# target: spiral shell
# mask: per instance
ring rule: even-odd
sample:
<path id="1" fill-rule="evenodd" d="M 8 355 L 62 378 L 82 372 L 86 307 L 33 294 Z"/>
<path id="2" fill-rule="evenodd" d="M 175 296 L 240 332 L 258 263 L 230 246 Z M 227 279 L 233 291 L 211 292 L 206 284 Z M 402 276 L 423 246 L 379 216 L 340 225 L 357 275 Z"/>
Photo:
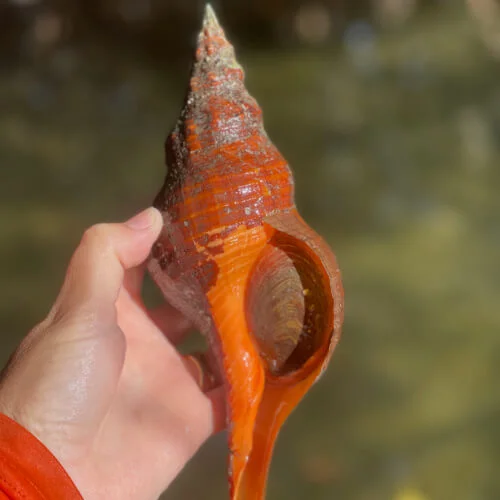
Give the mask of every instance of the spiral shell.
<path id="1" fill-rule="evenodd" d="M 294 182 L 289 166 L 264 131 L 261 109 L 245 88 L 243 71 L 211 8 L 207 5 L 184 108 L 166 143 L 167 177 L 154 203 L 163 213 L 164 226 L 149 260 L 149 271 L 167 300 L 187 316 L 207 336 L 220 378 L 226 387 L 230 456 L 230 486 L 232 499 L 260 499 L 264 497 L 266 479 L 274 442 L 285 419 L 324 370 L 340 336 L 343 314 L 343 290 L 335 257 L 327 245 L 300 217 L 294 204 Z"/>

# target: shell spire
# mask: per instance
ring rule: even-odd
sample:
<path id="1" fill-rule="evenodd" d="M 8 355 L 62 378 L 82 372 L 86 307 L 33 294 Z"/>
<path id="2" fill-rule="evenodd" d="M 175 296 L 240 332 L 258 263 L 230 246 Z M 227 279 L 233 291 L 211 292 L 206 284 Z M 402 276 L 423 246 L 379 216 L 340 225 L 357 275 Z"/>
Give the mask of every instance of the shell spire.
<path id="1" fill-rule="evenodd" d="M 208 166 L 207 162 L 197 160 L 215 154 L 229 166 L 232 162 L 224 149 L 225 145 L 246 141 L 248 153 L 260 159 L 257 163 L 267 164 L 271 161 L 286 165 L 285 161 L 277 150 L 267 139 L 263 123 L 261 110 L 255 100 L 248 92 L 244 84 L 244 71 L 237 61 L 234 50 L 218 21 L 211 6 L 206 5 L 202 29 L 199 35 L 186 98 L 178 123 L 166 143 L 167 165 L 175 170 L 181 169 L 179 163 L 183 163 L 186 169 L 186 163 L 193 163 L 193 169 L 204 169 Z M 209 164 L 220 165 L 220 160 Z"/>
<path id="2" fill-rule="evenodd" d="M 242 69 L 236 60 L 234 48 L 228 41 L 222 28 L 211 5 L 207 4 L 204 12 L 202 29 L 199 33 L 196 54 L 196 60 L 198 63 L 202 62 L 209 63 L 211 57 L 216 56 L 219 58 L 220 66 L 232 67 Z"/>

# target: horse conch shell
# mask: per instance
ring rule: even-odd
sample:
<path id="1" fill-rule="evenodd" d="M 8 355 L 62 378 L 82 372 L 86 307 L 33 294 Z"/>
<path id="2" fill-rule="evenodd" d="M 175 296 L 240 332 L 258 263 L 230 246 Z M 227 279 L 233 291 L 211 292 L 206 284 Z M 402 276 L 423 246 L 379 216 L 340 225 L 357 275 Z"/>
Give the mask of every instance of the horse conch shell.
<path id="1" fill-rule="evenodd" d="M 166 142 L 167 177 L 154 205 L 163 212 L 164 227 L 153 249 L 149 264 L 151 275 L 169 302 L 192 320 L 196 327 L 206 335 L 226 391 L 230 457 L 229 477 L 231 498 L 237 500 L 256 500 L 264 498 L 268 470 L 276 436 L 286 418 L 325 369 L 340 335 L 343 318 L 343 289 L 335 258 L 327 245 L 303 220 L 295 207 L 293 178 L 287 163 L 265 133 L 260 108 L 244 87 L 244 73 L 211 8 L 207 5 L 185 104 L 178 121 Z"/>

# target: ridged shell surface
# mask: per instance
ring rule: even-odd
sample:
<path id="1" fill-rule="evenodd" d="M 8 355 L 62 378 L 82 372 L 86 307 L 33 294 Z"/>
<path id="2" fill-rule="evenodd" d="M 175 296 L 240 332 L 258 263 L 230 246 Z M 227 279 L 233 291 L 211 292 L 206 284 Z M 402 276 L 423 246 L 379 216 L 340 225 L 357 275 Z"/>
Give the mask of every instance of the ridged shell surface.
<path id="1" fill-rule="evenodd" d="M 164 216 L 164 227 L 153 249 L 148 268 L 168 301 L 186 315 L 208 337 L 213 369 L 225 385 L 229 434 L 231 498 L 235 500 L 258 500 L 264 498 L 266 479 L 274 442 L 282 424 L 310 387 L 324 371 L 340 335 L 343 316 L 343 290 L 335 258 L 328 246 L 301 218 L 295 207 L 293 178 L 287 163 L 265 133 L 260 108 L 245 88 L 243 71 L 211 8 L 207 6 L 183 110 L 166 143 L 167 177 L 154 202 Z"/>

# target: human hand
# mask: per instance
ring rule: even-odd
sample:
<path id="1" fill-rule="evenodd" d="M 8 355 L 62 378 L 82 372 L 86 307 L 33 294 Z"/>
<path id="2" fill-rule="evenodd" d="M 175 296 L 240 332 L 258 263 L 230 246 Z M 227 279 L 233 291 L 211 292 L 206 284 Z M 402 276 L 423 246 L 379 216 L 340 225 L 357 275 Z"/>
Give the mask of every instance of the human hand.
<path id="1" fill-rule="evenodd" d="M 140 297 L 145 260 L 162 226 L 161 214 L 151 207 L 124 224 L 98 224 L 87 231 L 72 258 L 59 296 L 47 317 L 28 334 L 10 361 L 0 380 L 0 411 L 19 423 L 39 439 L 54 455 L 64 467 L 85 499 L 156 499 L 175 477 L 208 436 L 222 428 L 224 417 L 222 388 L 216 388 L 205 394 L 197 384 L 194 367 L 176 351 L 174 346 L 189 328 L 187 321 L 171 309 L 148 313 Z"/>

